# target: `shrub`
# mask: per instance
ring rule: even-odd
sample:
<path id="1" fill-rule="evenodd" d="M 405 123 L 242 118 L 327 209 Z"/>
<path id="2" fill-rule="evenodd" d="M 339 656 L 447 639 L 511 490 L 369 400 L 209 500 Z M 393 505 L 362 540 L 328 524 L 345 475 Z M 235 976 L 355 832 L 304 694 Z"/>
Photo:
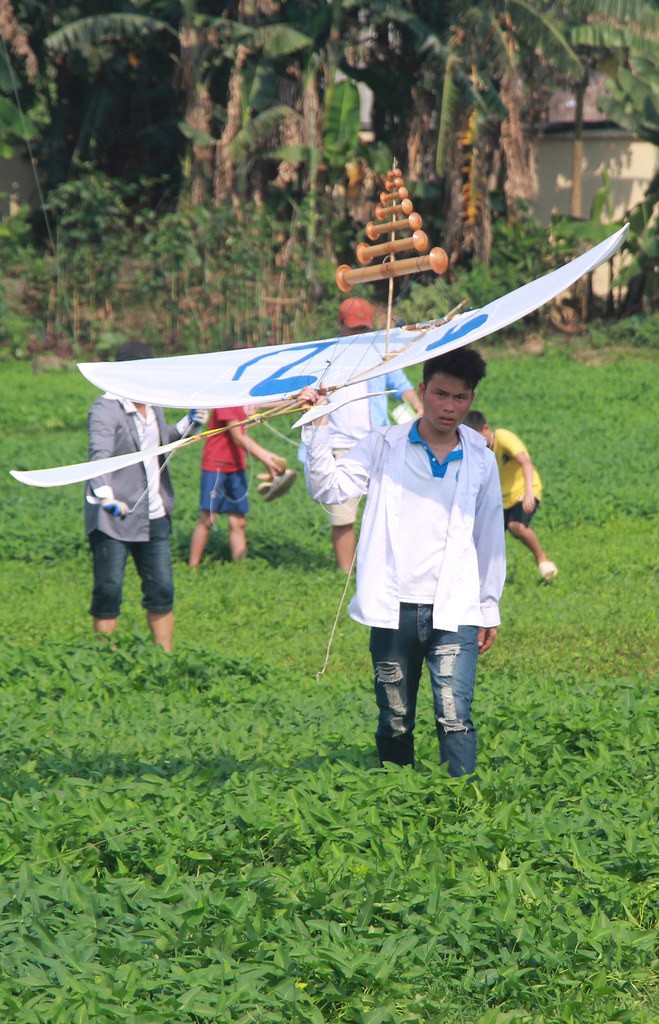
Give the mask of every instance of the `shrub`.
<path id="1" fill-rule="evenodd" d="M 591 346 L 598 349 L 604 349 L 614 347 L 646 348 L 650 349 L 659 348 L 659 313 L 648 315 L 641 314 L 628 317 L 611 324 L 590 326 L 588 336 Z"/>
<path id="2" fill-rule="evenodd" d="M 480 308 L 507 293 L 552 270 L 547 230 L 531 219 L 525 219 L 513 224 L 499 219 L 495 224 L 492 264 L 474 263 L 469 269 L 457 268 L 450 277 L 432 280 L 430 284 L 412 283 L 408 296 L 397 305 L 397 319 L 407 323 L 440 317 L 466 299 L 469 308 Z M 528 332 L 529 317 L 521 324 L 512 325 L 507 332 Z"/>

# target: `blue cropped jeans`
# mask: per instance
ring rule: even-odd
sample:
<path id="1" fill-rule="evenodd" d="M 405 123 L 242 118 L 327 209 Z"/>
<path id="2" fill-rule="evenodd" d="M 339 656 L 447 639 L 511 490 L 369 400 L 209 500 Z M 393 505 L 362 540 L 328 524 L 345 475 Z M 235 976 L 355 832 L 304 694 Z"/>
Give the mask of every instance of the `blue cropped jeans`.
<path id="1" fill-rule="evenodd" d="M 424 661 L 427 663 L 431 679 L 436 727 L 439 741 L 440 763 L 446 763 L 450 775 L 455 777 L 475 772 L 477 736 L 471 715 L 478 655 L 478 626 L 461 626 L 456 632 L 433 629 L 431 605 L 401 604 L 398 629 L 371 628 L 370 650 L 373 663 L 375 692 L 379 713 L 376 743 L 381 762 L 389 761 L 401 765 L 414 764 L 414 732 L 418 689 Z"/>
<path id="2" fill-rule="evenodd" d="M 90 612 L 95 618 L 116 619 L 120 613 L 125 569 L 129 554 L 133 559 L 142 583 L 142 606 L 152 613 L 168 613 L 173 609 L 174 587 L 170 545 L 171 522 L 168 516 L 150 520 L 150 537 L 148 541 L 138 542 L 123 541 L 109 536 L 96 529 L 88 536 L 92 554 L 94 582 Z"/>

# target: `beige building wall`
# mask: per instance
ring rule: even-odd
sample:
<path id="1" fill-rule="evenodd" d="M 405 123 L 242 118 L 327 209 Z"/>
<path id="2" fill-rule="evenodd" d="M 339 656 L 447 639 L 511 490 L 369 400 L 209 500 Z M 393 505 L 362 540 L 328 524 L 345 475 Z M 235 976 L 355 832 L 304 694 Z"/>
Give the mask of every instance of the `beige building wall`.
<path id="1" fill-rule="evenodd" d="M 589 129 L 584 138 L 583 217 L 589 219 L 594 195 L 604 183 L 603 172 L 608 171 L 612 206 L 612 221 L 620 221 L 626 212 L 643 200 L 648 185 L 659 168 L 659 149 L 650 142 L 639 140 L 620 130 L 604 129 Z M 538 143 L 538 195 L 533 205 L 535 214 L 541 223 L 549 225 L 552 214 L 569 215 L 573 132 L 545 134 Z M 604 297 L 609 291 L 611 269 L 607 264 L 594 271 L 592 283 L 594 294 Z"/>
<path id="2" fill-rule="evenodd" d="M 584 139 L 583 216 L 588 220 L 594 195 L 603 183 L 603 172 L 608 170 L 613 204 L 613 220 L 621 218 L 625 212 L 642 200 L 650 181 L 659 168 L 659 149 L 649 142 L 638 140 L 621 131 L 590 129 Z M 538 143 L 538 195 L 534 205 L 535 216 L 544 224 L 549 224 L 552 213 L 568 214 L 571 183 L 572 132 L 545 134 Z"/>

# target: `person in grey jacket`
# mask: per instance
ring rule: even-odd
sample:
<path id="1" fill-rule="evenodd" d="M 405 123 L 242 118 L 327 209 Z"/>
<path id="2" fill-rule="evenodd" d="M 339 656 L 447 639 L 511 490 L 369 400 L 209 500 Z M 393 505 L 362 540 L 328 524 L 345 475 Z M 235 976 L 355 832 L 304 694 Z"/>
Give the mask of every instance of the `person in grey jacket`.
<path id="1" fill-rule="evenodd" d="M 141 580 L 142 601 L 153 640 L 167 651 L 172 650 L 174 625 L 173 607 L 174 597 L 173 574 L 169 541 L 174 500 L 174 492 L 168 469 L 162 457 L 154 456 L 129 467 L 91 479 L 86 488 L 85 521 L 93 562 L 93 589 L 90 609 L 96 633 L 112 634 L 116 628 L 121 608 L 123 583 L 127 558 L 131 555 Z M 106 393 L 92 404 L 88 414 L 89 460 L 96 460 L 158 447 L 188 434 L 204 421 L 205 412 L 192 410 L 175 425 L 167 425 L 162 409 Z M 116 360 L 130 360 L 153 357 L 150 348 L 144 343 L 133 341 L 120 346 Z"/>

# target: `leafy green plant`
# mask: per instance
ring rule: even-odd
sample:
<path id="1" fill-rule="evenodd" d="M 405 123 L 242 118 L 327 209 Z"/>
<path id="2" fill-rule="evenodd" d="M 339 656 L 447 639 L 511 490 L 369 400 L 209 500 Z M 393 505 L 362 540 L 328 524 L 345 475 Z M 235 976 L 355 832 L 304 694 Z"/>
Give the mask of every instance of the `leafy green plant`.
<path id="1" fill-rule="evenodd" d="M 434 279 L 429 284 L 412 283 L 408 293 L 398 302 L 397 313 L 401 320 L 408 323 L 443 316 L 466 298 L 469 307 L 480 307 L 542 275 L 552 268 L 552 255 L 549 247 L 547 231 L 531 218 L 521 218 L 517 223 L 511 223 L 501 220 L 495 222 L 494 255 L 490 266 L 475 261 L 468 270 L 459 269 L 442 278 Z M 514 324 L 506 330 L 513 335 L 528 332 L 529 317 L 521 323 Z"/>
<path id="2" fill-rule="evenodd" d="M 34 286 L 40 271 L 43 271 L 43 259 L 38 254 L 32 242 L 28 207 L 23 207 L 16 213 L 0 221 L 0 257 L 4 275 L 0 290 L 0 352 L 3 358 L 10 357 L 21 358 L 31 351 L 35 341 L 42 332 L 39 301 L 35 301 L 35 291 Z"/>
<path id="3" fill-rule="evenodd" d="M 638 315 L 627 317 L 604 328 L 590 325 L 588 333 L 588 341 L 595 349 L 606 349 L 618 346 L 632 348 L 641 348 L 656 349 L 659 345 L 659 314 L 649 315 Z"/>
<path id="4" fill-rule="evenodd" d="M 130 250 L 129 224 L 130 216 L 127 200 L 136 187 L 115 182 L 99 171 L 86 167 L 79 179 L 59 185 L 49 193 L 46 210 L 53 224 L 58 268 L 58 309 L 54 328 L 68 334 L 71 330 L 75 346 L 86 340 L 80 333 L 78 307 L 83 303 L 94 310 L 110 301 L 111 290 L 122 260 Z"/>
<path id="5" fill-rule="evenodd" d="M 28 489 L 6 476 L 9 468 L 81 461 L 86 457 L 85 413 L 95 391 L 78 373 L 33 376 L 25 364 L 7 363 L 0 375 L 0 421 L 5 439 L 0 457 L 8 499 L 0 505 L 0 572 L 6 599 L 0 606 L 0 732 L 4 757 L 0 771 L 0 1016 L 16 1024 L 262 1022 L 390 1024 L 609 1024 L 653 1024 L 659 1010 L 656 987 L 656 672 L 653 518 L 657 499 L 647 473 L 655 454 L 642 395 L 653 364 L 649 350 L 588 366 L 557 350 L 537 359 L 485 348 L 489 368 L 477 399 L 491 421 L 521 433 L 546 484 L 536 524 L 561 571 L 551 586 L 540 585 L 529 552 L 511 541 L 500 636 L 479 670 L 476 704 L 480 749 L 477 784 L 450 779 L 439 765 L 426 681 L 419 705 L 417 769 L 379 769 L 373 749 L 374 706 L 366 631 L 340 612 L 328 666 L 319 676 L 346 582 L 333 566 L 327 519 L 298 482 L 282 500 L 266 504 L 251 490 L 248 560 L 230 563 L 223 521 L 214 532 L 202 568 L 192 574 L 185 561 L 198 498 L 199 447 L 185 448 L 171 462 L 177 497 L 173 539 L 177 626 L 172 656 L 151 645 L 135 575 L 129 572 L 120 626 L 110 644 L 93 638 L 87 613 L 91 573 L 82 526 L 82 488 Z M 254 436 L 294 462 L 296 439 L 279 420 L 276 434 L 260 425 Z M 634 443 L 623 459 L 613 460 L 606 427 L 621 422 Z"/>
<path id="6" fill-rule="evenodd" d="M 12 269 L 34 255 L 33 245 L 29 220 L 30 212 L 28 206 L 23 206 L 15 213 L 0 222 L 0 257 L 5 268 Z"/>
<path id="7" fill-rule="evenodd" d="M 7 300 L 6 286 L 0 283 L 0 357 L 7 355 L 11 357 L 22 358 L 29 350 L 30 342 L 38 330 L 38 322 L 36 318 L 16 308 L 16 304 Z"/>

